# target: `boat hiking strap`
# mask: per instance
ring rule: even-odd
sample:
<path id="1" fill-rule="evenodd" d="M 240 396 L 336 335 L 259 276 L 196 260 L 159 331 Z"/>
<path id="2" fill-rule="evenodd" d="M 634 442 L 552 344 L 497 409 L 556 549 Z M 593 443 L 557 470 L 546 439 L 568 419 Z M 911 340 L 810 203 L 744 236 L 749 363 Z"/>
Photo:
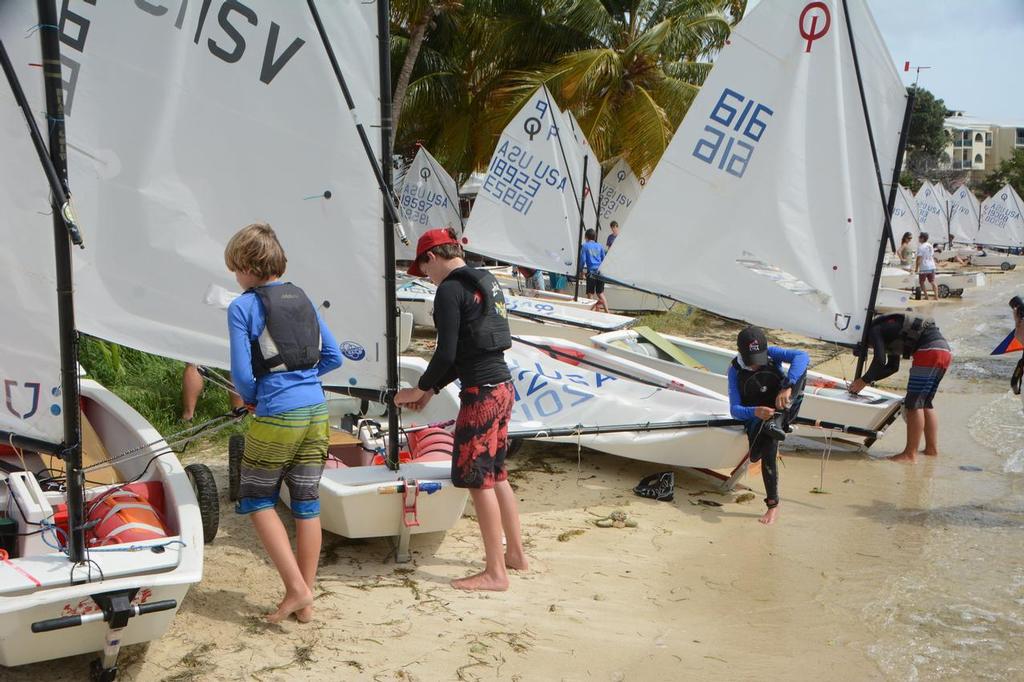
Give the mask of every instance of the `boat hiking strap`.
<path id="1" fill-rule="evenodd" d="M 675 344 L 671 342 L 656 331 L 646 326 L 638 326 L 633 328 L 641 338 L 652 344 L 660 351 L 677 363 L 695 369 L 705 370 L 706 368 Z"/>

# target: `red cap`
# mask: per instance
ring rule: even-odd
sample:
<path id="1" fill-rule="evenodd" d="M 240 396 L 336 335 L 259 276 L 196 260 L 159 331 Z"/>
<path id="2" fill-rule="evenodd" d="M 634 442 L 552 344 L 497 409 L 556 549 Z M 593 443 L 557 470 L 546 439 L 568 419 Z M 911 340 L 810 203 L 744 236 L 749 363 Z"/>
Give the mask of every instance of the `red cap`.
<path id="1" fill-rule="evenodd" d="M 424 254 L 434 247 L 447 244 L 459 244 L 459 241 L 454 237 L 450 228 L 438 228 L 429 230 L 420 236 L 417 244 L 416 253 L 416 258 L 408 269 L 408 274 L 417 277 L 421 277 L 425 276 L 420 267 L 419 259 Z"/>

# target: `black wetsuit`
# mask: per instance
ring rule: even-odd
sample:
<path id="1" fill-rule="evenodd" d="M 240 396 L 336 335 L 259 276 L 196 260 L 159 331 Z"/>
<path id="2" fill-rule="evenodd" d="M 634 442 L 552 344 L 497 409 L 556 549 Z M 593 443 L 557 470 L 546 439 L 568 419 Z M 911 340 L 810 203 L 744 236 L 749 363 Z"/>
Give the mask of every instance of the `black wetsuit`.
<path id="1" fill-rule="evenodd" d="M 936 325 L 930 324 L 924 325 L 915 344 L 903 338 L 903 329 L 905 321 L 905 314 L 889 314 L 876 317 L 872 322 L 868 334 L 869 345 L 873 352 L 873 361 L 862 377 L 863 381 L 871 383 L 887 378 L 899 370 L 901 357 L 909 357 L 919 350 L 938 348 L 949 350 L 949 345 Z"/>
<path id="2" fill-rule="evenodd" d="M 501 350 L 492 351 L 480 350 L 468 332 L 468 324 L 483 314 L 483 296 L 475 286 L 454 275 L 454 271 L 438 287 L 435 295 L 433 315 L 437 333 L 437 348 L 427 368 L 417 384 L 421 390 L 439 390 L 458 377 L 463 388 L 497 384 L 511 380 L 511 375 Z"/>

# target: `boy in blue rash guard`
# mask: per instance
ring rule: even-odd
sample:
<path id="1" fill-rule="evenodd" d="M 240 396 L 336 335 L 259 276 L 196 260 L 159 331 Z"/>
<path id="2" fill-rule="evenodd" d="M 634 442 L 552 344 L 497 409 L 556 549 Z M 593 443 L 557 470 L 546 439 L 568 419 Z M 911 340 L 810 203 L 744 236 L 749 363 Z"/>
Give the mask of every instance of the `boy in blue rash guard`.
<path id="1" fill-rule="evenodd" d="M 597 302 L 592 306 L 592 310 L 601 310 L 608 313 L 607 302 L 604 293 L 604 281 L 600 279 L 599 273 L 600 267 L 606 254 L 606 250 L 598 241 L 595 229 L 587 229 L 585 233 L 586 242 L 581 246 L 580 259 L 582 270 L 586 277 L 586 291 L 588 296 L 597 296 Z"/>
<path id="2" fill-rule="evenodd" d="M 228 312 L 232 380 L 239 395 L 255 416 L 248 429 L 242 461 L 237 513 L 249 515 L 267 552 L 281 576 L 286 592 L 276 611 L 266 618 L 276 624 L 293 613 L 301 623 L 312 619 L 313 588 L 322 541 L 319 500 L 319 483 L 326 458 L 329 438 L 328 411 L 319 377 L 343 364 L 339 346 L 310 300 L 297 286 L 279 280 L 288 262 L 272 228 L 263 222 L 244 227 L 231 238 L 225 250 L 225 263 L 245 292 L 230 304 Z M 282 480 L 288 485 L 297 538 L 294 554 L 285 528 L 275 509 Z"/>
<path id="3" fill-rule="evenodd" d="M 809 358 L 807 352 L 768 346 L 764 330 L 751 326 L 741 331 L 738 336 L 738 354 L 731 363 L 728 373 L 730 412 L 733 418 L 744 422 L 750 446 L 750 462 L 761 462 L 762 474 L 766 492 L 765 502 L 768 509 L 759 521 L 767 526 L 777 519 L 779 500 L 777 458 L 778 444 L 784 439 L 801 406 Z M 782 363 L 789 363 L 788 371 L 783 371 Z"/>

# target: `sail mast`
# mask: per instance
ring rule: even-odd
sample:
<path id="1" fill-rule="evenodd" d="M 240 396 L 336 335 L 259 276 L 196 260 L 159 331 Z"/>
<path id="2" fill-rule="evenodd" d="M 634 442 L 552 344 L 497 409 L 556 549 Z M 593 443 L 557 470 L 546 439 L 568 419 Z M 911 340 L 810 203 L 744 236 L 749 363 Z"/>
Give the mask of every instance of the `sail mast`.
<path id="1" fill-rule="evenodd" d="M 79 563 L 85 560 L 84 519 L 84 476 L 82 470 L 82 454 L 78 370 L 78 340 L 74 314 L 71 245 L 73 234 L 65 220 L 64 213 L 70 214 L 67 204 L 61 205 L 59 196 L 55 193 L 52 198 L 54 242 L 56 271 L 58 322 L 60 349 L 62 413 L 64 428 L 63 458 L 66 462 L 68 522 L 69 527 L 68 550 L 71 562 Z M 49 137 L 50 160 L 67 196 L 67 161 L 60 48 L 56 7 L 52 0 L 37 0 L 40 26 L 40 35 Z"/>
<path id="2" fill-rule="evenodd" d="M 880 238 L 875 270 L 868 302 L 860 345 L 862 350 L 858 358 L 855 374 L 855 378 L 860 378 L 862 374 L 868 341 L 868 333 L 874 312 L 885 254 L 886 241 L 894 242 L 891 224 L 891 213 L 895 203 L 898 181 L 908 134 L 914 98 L 913 92 L 908 92 L 907 101 L 893 173 L 893 177 L 888 199 L 886 198 L 877 151 L 856 48 L 847 0 L 843 0 L 843 9 L 860 98 L 880 197 L 883 205 L 883 230 Z"/>
<path id="3" fill-rule="evenodd" d="M 579 285 L 582 268 L 581 253 L 583 242 L 585 226 L 585 219 L 584 212 L 581 208 L 579 226 L 576 259 L 576 279 L 574 293 L 574 301 L 579 301 Z M 583 174 L 581 185 L 581 207 L 585 205 L 587 186 L 587 178 L 589 155 L 584 155 Z"/>
<path id="4" fill-rule="evenodd" d="M 395 216 L 387 209 L 393 193 L 392 163 L 392 111 L 389 12 L 389 0 L 378 0 L 377 4 L 380 87 L 381 160 L 384 184 L 386 188 L 383 199 L 385 205 L 383 213 L 385 302 L 386 314 L 386 352 L 387 392 L 392 398 L 398 389 L 397 293 L 396 288 L 394 226 Z M 389 398 L 388 422 L 389 433 L 386 463 L 389 469 L 397 470 L 399 466 L 399 425 L 398 410 Z"/>

